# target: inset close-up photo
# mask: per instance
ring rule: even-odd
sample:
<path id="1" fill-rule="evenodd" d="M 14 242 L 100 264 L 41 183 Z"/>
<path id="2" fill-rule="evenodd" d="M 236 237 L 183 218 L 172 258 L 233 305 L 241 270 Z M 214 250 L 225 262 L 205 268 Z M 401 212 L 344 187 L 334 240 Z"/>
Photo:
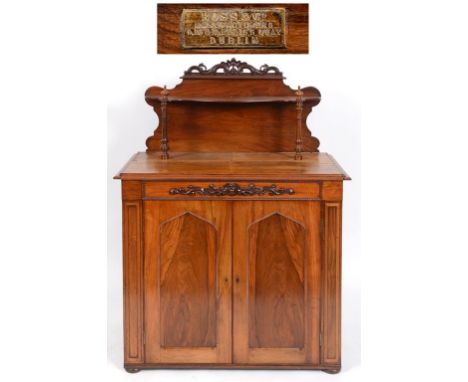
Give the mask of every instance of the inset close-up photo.
<path id="1" fill-rule="evenodd" d="M 264 54 L 268 53 L 281 54 L 308 54 L 309 14 L 309 3 L 256 3 L 252 4 L 244 3 L 158 3 L 157 8 L 157 53 L 162 54 L 218 54 L 225 53 Z"/>

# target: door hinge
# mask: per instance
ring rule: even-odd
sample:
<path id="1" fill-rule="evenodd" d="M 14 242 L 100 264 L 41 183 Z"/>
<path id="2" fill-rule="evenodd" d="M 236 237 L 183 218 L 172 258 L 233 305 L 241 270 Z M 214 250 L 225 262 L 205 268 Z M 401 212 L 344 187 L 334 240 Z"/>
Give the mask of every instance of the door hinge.
<path id="1" fill-rule="evenodd" d="M 143 330 L 143 345 L 146 345 L 146 332 L 147 331 Z"/>
<path id="2" fill-rule="evenodd" d="M 319 335 L 319 345 L 322 346 L 323 340 L 323 338 L 322 331 Z"/>

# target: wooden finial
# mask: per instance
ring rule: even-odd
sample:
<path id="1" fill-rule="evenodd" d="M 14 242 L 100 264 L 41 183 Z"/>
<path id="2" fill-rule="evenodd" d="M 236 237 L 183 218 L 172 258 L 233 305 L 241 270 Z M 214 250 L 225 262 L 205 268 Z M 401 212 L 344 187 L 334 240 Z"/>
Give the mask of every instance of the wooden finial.
<path id="1" fill-rule="evenodd" d="M 300 86 L 298 86 L 298 90 L 295 92 L 296 96 L 297 123 L 296 126 L 296 135 L 295 156 L 295 160 L 302 160 L 302 122 L 303 100 L 303 93 L 301 90 Z"/>

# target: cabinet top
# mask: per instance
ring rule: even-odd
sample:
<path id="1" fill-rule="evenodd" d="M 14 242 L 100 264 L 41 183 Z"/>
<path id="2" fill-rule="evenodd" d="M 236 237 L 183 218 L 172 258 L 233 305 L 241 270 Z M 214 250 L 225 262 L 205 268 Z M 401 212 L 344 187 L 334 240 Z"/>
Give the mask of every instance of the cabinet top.
<path id="1" fill-rule="evenodd" d="M 158 152 L 140 152 L 135 154 L 117 175 L 114 179 L 131 180 L 162 180 L 179 179 L 202 180 L 206 179 L 233 180 L 285 180 L 289 179 L 306 180 L 347 180 L 351 179 L 330 154 L 317 152 L 311 153 L 303 153 L 303 160 L 294 160 L 295 152 L 218 152 L 172 152 L 170 161 L 161 159 Z"/>

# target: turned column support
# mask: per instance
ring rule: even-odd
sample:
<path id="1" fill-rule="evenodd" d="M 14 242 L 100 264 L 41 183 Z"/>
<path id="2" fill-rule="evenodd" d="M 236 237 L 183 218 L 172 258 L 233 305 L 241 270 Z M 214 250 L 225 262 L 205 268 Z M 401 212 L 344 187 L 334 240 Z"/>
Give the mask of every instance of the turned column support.
<path id="1" fill-rule="evenodd" d="M 169 159 L 168 150 L 167 125 L 167 105 L 169 92 L 165 85 L 164 88 L 161 92 L 162 99 L 161 102 L 161 120 L 162 134 L 160 144 L 161 155 L 161 159 Z"/>
<path id="2" fill-rule="evenodd" d="M 303 102 L 303 93 L 301 90 L 300 86 L 298 86 L 298 90 L 295 92 L 296 96 L 296 104 L 297 116 L 296 131 L 295 154 L 295 160 L 302 160 L 302 124 Z"/>

